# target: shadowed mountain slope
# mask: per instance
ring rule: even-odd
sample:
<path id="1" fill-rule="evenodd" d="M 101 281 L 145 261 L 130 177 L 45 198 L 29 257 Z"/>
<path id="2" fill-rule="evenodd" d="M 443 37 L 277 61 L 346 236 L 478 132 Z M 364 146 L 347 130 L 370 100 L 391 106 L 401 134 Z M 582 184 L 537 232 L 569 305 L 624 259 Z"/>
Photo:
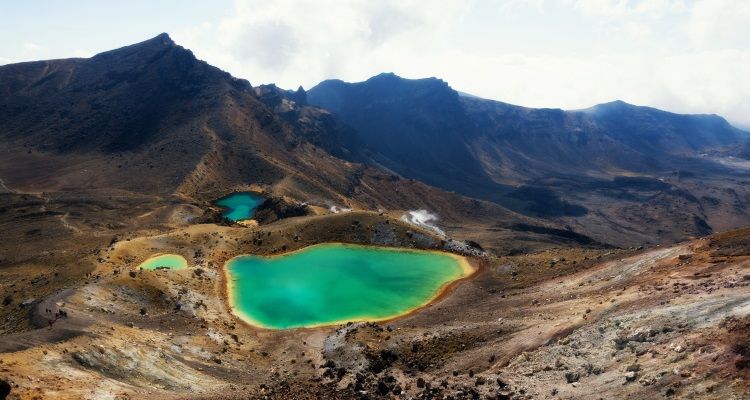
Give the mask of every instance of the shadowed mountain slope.
<path id="1" fill-rule="evenodd" d="M 175 44 L 165 33 L 144 42 L 99 54 L 89 59 L 55 60 L 0 66 L 0 117 L 3 121 L 0 138 L 12 146 L 27 148 L 30 156 L 40 153 L 51 159 L 71 159 L 82 153 L 106 163 L 99 172 L 118 176 L 101 177 L 106 183 L 137 190 L 170 193 L 176 191 L 189 196 L 232 184 L 255 183 L 271 184 L 297 172 L 301 181 L 322 191 L 347 184 L 347 174 L 356 170 L 326 153 L 345 157 L 350 156 L 338 140 L 342 137 L 335 122 L 326 111 L 285 99 L 283 110 L 269 98 L 272 91 L 278 98 L 287 94 L 277 89 L 257 88 L 195 58 L 191 52 Z M 316 164 L 318 168 L 302 168 L 304 162 Z M 135 182 L 127 178 L 134 175 L 144 178 Z M 331 171 L 335 177 L 319 175 Z"/>
<path id="2" fill-rule="evenodd" d="M 536 177 L 587 174 L 606 176 L 619 171 L 643 172 L 670 171 L 681 159 L 712 148 L 737 144 L 750 138 L 747 133 L 733 127 L 720 117 L 711 115 L 679 115 L 651 108 L 634 106 L 620 101 L 599 105 L 582 111 L 565 111 L 557 109 L 532 109 L 479 98 L 460 95 L 441 80 L 434 78 L 411 80 L 401 78 L 393 74 L 381 74 L 361 83 L 346 83 L 339 80 L 324 81 L 310 90 L 308 96 L 310 103 L 329 109 L 355 129 L 361 139 L 377 152 L 371 157 L 397 172 L 423 179 L 440 187 L 469 193 L 472 182 L 514 184 Z"/>
<path id="3" fill-rule="evenodd" d="M 748 202 L 747 193 L 726 196 L 715 192 L 737 188 L 749 171 L 714 155 L 744 146 L 750 136 L 716 115 L 681 115 L 619 101 L 598 105 L 587 110 L 534 109 L 463 95 L 436 78 L 409 80 L 390 74 L 382 74 L 358 83 L 348 83 L 338 80 L 325 81 L 308 91 L 308 102 L 331 110 L 343 124 L 352 126 L 360 139 L 371 148 L 370 160 L 407 177 L 418 179 L 438 187 L 501 204 L 531 215 L 554 219 L 581 228 L 598 237 L 616 237 L 630 232 L 640 237 L 636 242 L 648 237 L 678 239 L 703 234 L 713 228 L 726 229 L 750 222 L 750 217 L 740 205 Z M 650 201 L 651 211 L 642 208 Z M 693 215 L 700 219 L 693 224 Z"/>
<path id="4" fill-rule="evenodd" d="M 327 124 L 324 129 L 296 128 L 259 99 L 250 84 L 196 59 L 191 52 L 175 44 L 165 33 L 145 42 L 99 54 L 89 59 L 54 60 L 11 65 L 0 68 L 0 117 L 3 121 L 0 137 L 9 144 L 24 147 L 50 156 L 70 159 L 72 155 L 83 154 L 102 159 L 106 165 L 99 172 L 103 181 L 136 190 L 170 193 L 176 190 L 188 195 L 209 190 L 217 185 L 255 181 L 270 183 L 285 176 L 290 164 L 297 162 L 316 144 L 333 153 L 343 154 L 342 146 L 336 142 L 336 127 L 327 112 L 290 103 L 290 111 L 302 110 L 307 120 Z M 134 182 L 127 178 L 133 174 L 145 179 Z M 218 183 L 199 178 L 213 176 Z M 325 163 L 327 158 L 315 157 L 315 161 Z M 303 142 L 311 146 L 298 148 Z M 310 174 L 309 180 L 320 178 Z"/>
<path id="5" fill-rule="evenodd" d="M 370 155 L 374 161 L 403 175 L 424 181 L 437 186 L 452 189 L 468 184 L 485 185 L 491 180 L 484 173 L 481 163 L 475 158 L 467 144 L 473 131 L 472 123 L 466 114 L 459 96 L 443 81 L 436 79 L 404 80 L 392 74 L 381 74 L 359 84 L 350 84 L 336 80 L 324 82 L 312 89 L 308 95 L 310 102 L 333 111 L 356 130 L 358 137 L 373 151 Z"/>

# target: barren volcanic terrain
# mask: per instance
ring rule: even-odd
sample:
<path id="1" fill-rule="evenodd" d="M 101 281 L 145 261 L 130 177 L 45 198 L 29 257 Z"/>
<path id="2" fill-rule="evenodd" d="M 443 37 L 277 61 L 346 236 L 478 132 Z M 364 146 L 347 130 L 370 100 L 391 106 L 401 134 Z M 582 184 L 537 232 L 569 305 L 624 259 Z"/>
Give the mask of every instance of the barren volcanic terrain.
<path id="1" fill-rule="evenodd" d="M 286 91 L 271 85 L 253 86 L 205 63 L 163 34 L 147 41 L 84 59 L 42 61 L 0 66 L 0 398 L 7 399 L 289 399 L 436 398 L 473 399 L 750 398 L 750 248 L 748 172 L 741 160 L 745 134 L 718 117 L 681 116 L 615 103 L 580 112 L 523 109 L 486 100 L 459 98 L 447 85 L 430 80 L 413 84 L 385 75 L 345 93 L 366 96 L 337 103 L 335 89 L 344 82 L 322 84 L 309 102 L 305 90 Z M 264 329 L 245 323 L 232 312 L 227 296 L 227 261 L 242 254 L 276 256 L 322 243 L 343 243 L 447 252 L 465 258 L 477 272 L 448 286 L 425 306 L 395 319 L 291 329 Z M 250 219 L 231 221 L 214 201 L 243 191 L 261 200 Z M 637 154 L 623 129 L 641 131 L 645 120 L 651 137 L 665 129 L 676 147 L 660 142 Z M 188 267 L 141 269 L 138 265 L 158 254 L 180 255 Z M 407 158 L 430 132 L 440 136 L 416 158 Z M 627 163 L 637 156 L 660 161 L 645 171 Z M 378 126 L 385 132 L 381 148 L 369 136 Z M 604 161 L 594 155 L 603 148 L 621 156 Z M 569 140 L 572 132 L 583 132 L 589 142 Z M 542 160 L 567 153 L 542 168 Z M 402 116 L 404 103 L 417 114 Z M 467 126 L 471 135 L 451 136 Z M 574 164 L 569 158 L 578 152 L 583 158 Z"/>

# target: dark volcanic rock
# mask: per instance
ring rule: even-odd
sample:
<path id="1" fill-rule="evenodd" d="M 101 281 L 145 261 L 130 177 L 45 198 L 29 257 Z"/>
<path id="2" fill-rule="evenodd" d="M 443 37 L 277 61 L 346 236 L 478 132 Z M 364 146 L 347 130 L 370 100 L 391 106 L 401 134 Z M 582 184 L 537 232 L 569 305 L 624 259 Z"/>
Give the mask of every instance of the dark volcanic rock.
<path id="1" fill-rule="evenodd" d="M 210 208 L 205 210 L 203 214 L 191 220 L 192 223 L 196 224 L 215 223 L 213 224 L 229 225 L 233 223 L 228 220 L 222 215 L 222 211 L 214 208 Z"/>
<path id="2" fill-rule="evenodd" d="M 277 220 L 287 218 L 306 215 L 309 213 L 309 209 L 306 205 L 281 197 L 269 197 L 256 209 L 254 217 L 259 223 L 264 224 L 270 223 Z"/>
<path id="3" fill-rule="evenodd" d="M 4 400 L 7 398 L 11 391 L 11 386 L 7 381 L 3 380 L 0 379 L 0 400 Z"/>

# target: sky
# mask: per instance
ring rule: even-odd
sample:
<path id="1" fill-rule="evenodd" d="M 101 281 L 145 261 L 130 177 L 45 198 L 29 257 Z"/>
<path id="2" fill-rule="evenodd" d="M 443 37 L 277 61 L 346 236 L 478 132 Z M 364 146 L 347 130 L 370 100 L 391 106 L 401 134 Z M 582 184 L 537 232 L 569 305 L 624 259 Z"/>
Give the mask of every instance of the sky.
<path id="1" fill-rule="evenodd" d="M 82 57 L 141 41 L 166 31 L 179 44 L 192 50 L 196 56 L 253 84 L 274 83 L 283 88 L 311 87 L 325 79 L 335 78 L 359 82 L 384 71 L 409 78 L 438 77 L 449 83 L 454 89 L 487 98 L 525 106 L 578 109 L 617 99 L 683 113 L 716 113 L 745 128 L 750 128 L 750 0 L 356 0 L 348 1 L 222 0 L 206 1 L 182 0 L 109 2 L 72 0 L 64 2 L 0 0 L 0 64 L 42 59 Z"/>

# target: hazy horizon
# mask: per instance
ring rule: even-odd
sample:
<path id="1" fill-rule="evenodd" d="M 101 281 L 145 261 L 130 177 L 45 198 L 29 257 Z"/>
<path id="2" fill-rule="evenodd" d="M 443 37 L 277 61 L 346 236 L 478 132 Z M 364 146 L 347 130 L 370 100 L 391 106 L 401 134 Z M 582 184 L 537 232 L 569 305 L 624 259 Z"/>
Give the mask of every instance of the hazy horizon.
<path id="1" fill-rule="evenodd" d="M 425 8 L 418 2 L 378 2 L 296 1 L 266 2 L 224 0 L 213 4 L 174 1 L 151 5 L 144 1 L 106 5 L 88 1 L 50 5 L 40 2 L 1 5 L 5 21 L 0 27 L 0 64 L 58 58 L 81 57 L 139 42 L 165 31 L 180 45 L 193 51 L 197 57 L 255 85 L 273 83 L 283 88 L 310 87 L 328 78 L 359 82 L 385 71 L 407 78 L 437 77 L 449 83 L 454 89 L 477 96 L 529 107 L 580 109 L 615 100 L 682 113 L 719 114 L 741 129 L 750 127 L 750 9 L 750 2 L 731 0 L 659 0 L 645 1 L 611 0 L 536 0 L 444 1 Z"/>

